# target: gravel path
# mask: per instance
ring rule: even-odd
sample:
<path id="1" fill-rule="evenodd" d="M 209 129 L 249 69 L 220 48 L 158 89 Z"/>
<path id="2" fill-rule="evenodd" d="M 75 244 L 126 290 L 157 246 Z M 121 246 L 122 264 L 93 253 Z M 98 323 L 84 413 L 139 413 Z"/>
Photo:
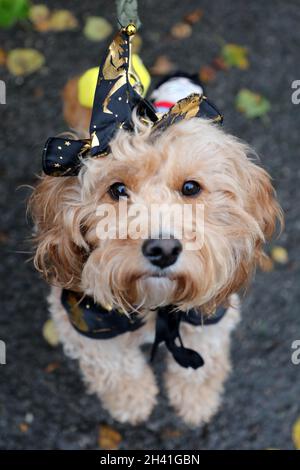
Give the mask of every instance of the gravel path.
<path id="1" fill-rule="evenodd" d="M 1 67 L 0 76 L 7 84 L 7 106 L 0 106 L 1 124 L 0 155 L 1 258 L 0 271 L 1 306 L 0 337 L 7 345 L 7 365 L 0 367 L 0 448 L 21 449 L 96 449 L 99 424 L 108 423 L 123 435 L 122 448 L 155 449 L 261 449 L 270 447 L 292 449 L 291 427 L 300 414 L 300 367 L 291 364 L 291 342 L 300 337 L 299 292 L 299 249 L 300 207 L 296 200 L 296 192 L 299 186 L 299 108 L 291 103 L 291 81 L 300 78 L 298 55 L 300 48 L 300 9 L 297 1 L 261 0 L 199 1 L 179 2 L 175 0 L 140 0 L 140 13 L 144 24 L 142 57 L 149 67 L 158 55 L 166 54 L 184 70 L 197 71 L 201 65 L 208 63 L 219 53 L 220 40 L 247 45 L 252 66 L 247 72 L 234 69 L 227 73 L 220 71 L 216 81 L 208 86 L 208 93 L 224 113 L 226 128 L 254 145 L 261 156 L 263 165 L 272 173 L 279 198 L 286 214 L 286 229 L 280 242 L 289 251 L 290 263 L 267 274 L 258 273 L 253 286 L 243 304 L 243 320 L 235 334 L 232 348 L 233 372 L 227 384 L 223 407 L 208 426 L 191 431 L 178 420 L 168 406 L 164 394 L 148 423 L 135 428 L 113 422 L 95 397 L 86 394 L 75 363 L 65 358 L 60 347 L 53 350 L 42 338 L 41 329 L 47 317 L 46 297 L 48 290 L 22 252 L 29 249 L 25 239 L 31 234 L 25 213 L 25 200 L 30 191 L 21 185 L 32 185 L 41 167 L 40 152 L 46 138 L 66 129 L 61 114 L 60 91 L 68 78 L 97 62 L 106 45 L 91 44 L 80 32 L 40 34 L 28 28 L 15 28 L 9 31 L 0 31 L 0 45 L 8 50 L 17 47 L 35 47 L 46 55 L 46 67 L 24 80 L 13 78 Z M 272 103 L 269 122 L 249 121 L 233 109 L 234 97 L 241 87 L 248 87 L 266 96 Z M 114 23 L 113 1 L 95 0 L 43 1 L 47 4 L 71 9 L 82 21 L 87 14 L 101 14 Z M 204 9 L 204 19 L 194 27 L 193 36 L 180 42 L 169 39 L 167 34 L 173 24 L 182 19 L 183 15 L 199 6 Z M 60 365 L 51 374 L 44 368 L 53 363 Z M 27 429 L 19 425 L 27 420 L 29 424 Z"/>

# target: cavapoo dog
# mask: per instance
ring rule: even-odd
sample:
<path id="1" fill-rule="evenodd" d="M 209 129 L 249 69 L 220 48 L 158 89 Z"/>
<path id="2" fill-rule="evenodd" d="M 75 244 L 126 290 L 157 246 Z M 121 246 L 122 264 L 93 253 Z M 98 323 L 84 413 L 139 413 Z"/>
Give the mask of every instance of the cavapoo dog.
<path id="1" fill-rule="evenodd" d="M 224 382 L 230 371 L 230 335 L 240 318 L 238 293 L 247 286 L 256 267 L 264 263 L 263 245 L 273 235 L 277 221 L 283 219 L 269 176 L 258 164 L 254 151 L 247 145 L 223 130 L 220 125 L 221 117 L 215 107 L 204 97 L 202 87 L 187 76 L 179 75 L 164 81 L 152 95 L 152 105 L 143 98 L 136 75 L 131 68 L 130 43 L 134 31 L 132 26 L 123 29 L 117 34 L 99 71 L 90 128 L 90 137 L 79 139 L 60 137 L 48 139 L 43 156 L 44 172 L 31 198 L 30 207 L 36 229 L 35 265 L 52 287 L 49 299 L 50 311 L 66 354 L 78 362 L 89 391 L 98 394 L 104 407 L 117 420 L 134 424 L 147 420 L 156 403 L 158 388 L 152 369 L 140 346 L 146 342 L 154 343 L 152 357 L 160 343 L 165 343 L 167 354 L 166 361 L 165 386 L 170 402 L 180 417 L 187 423 L 194 426 L 209 421 L 219 407 Z M 154 206 L 156 215 L 162 207 L 189 207 L 194 214 L 198 204 L 202 209 L 201 223 L 191 221 L 186 231 L 180 216 L 164 229 L 159 223 L 137 236 L 130 227 L 131 209 L 137 205 L 150 209 Z M 99 225 L 105 217 L 108 236 L 99 236 Z M 114 234 L 128 225 L 127 232 L 121 238 Z M 188 244 L 197 239 L 194 248 L 189 250 Z M 138 220 L 145 222 L 148 216 L 144 214 Z"/>

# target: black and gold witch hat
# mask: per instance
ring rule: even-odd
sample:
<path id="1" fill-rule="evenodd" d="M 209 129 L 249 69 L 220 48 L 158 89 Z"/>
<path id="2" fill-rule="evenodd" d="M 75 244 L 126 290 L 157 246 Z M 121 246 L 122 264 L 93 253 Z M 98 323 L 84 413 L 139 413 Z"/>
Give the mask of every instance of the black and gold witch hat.
<path id="1" fill-rule="evenodd" d="M 100 67 L 94 99 L 90 129 L 90 139 L 76 140 L 57 137 L 49 138 L 46 143 L 43 154 L 43 170 L 47 175 L 56 176 L 74 176 L 78 174 L 82 161 L 86 157 L 103 157 L 109 153 L 109 144 L 117 130 L 121 128 L 128 131 L 133 130 L 132 119 L 132 112 L 135 107 L 138 115 L 153 123 L 153 129 L 161 130 L 183 119 L 189 119 L 193 117 L 207 118 L 215 122 L 222 122 L 222 117 L 217 109 L 201 94 L 192 94 L 176 103 L 167 113 L 162 116 L 157 115 L 151 103 L 142 97 L 141 84 L 133 68 L 131 58 L 131 40 L 137 29 L 130 23 L 126 28 L 122 28 L 117 34 L 110 45 L 106 56 Z"/>

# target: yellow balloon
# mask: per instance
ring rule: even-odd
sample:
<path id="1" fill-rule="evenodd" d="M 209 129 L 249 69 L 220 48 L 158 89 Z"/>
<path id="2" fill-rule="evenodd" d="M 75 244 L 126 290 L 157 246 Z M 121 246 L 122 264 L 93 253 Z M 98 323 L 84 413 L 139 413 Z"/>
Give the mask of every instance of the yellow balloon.
<path id="1" fill-rule="evenodd" d="M 83 106 L 88 108 L 92 108 L 93 102 L 97 81 L 99 71 L 99 67 L 95 67 L 88 70 L 79 78 L 78 87 L 78 97 L 79 103 Z"/>

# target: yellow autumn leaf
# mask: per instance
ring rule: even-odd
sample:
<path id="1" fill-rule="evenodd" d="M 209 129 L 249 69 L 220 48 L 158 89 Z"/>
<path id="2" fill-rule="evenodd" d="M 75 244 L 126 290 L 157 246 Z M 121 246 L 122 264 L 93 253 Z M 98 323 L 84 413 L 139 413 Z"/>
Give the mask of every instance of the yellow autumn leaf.
<path id="1" fill-rule="evenodd" d="M 53 322 L 53 320 L 49 319 L 48 319 L 43 326 L 43 331 L 42 329 L 43 336 L 47 343 L 54 347 L 58 345 L 59 343 L 59 339 L 57 331 Z"/>
<path id="2" fill-rule="evenodd" d="M 98 442 L 99 447 L 104 450 L 114 450 L 118 449 L 119 445 L 122 441 L 122 437 L 120 433 L 114 429 L 107 425 L 101 425 L 99 429 L 99 433 Z"/>
<path id="3" fill-rule="evenodd" d="M 164 439 L 172 439 L 179 438 L 182 436 L 182 432 L 178 429 L 170 428 L 164 428 L 161 433 L 161 437 Z"/>
<path id="4" fill-rule="evenodd" d="M 45 59 L 43 55 L 38 51 L 34 49 L 24 49 L 20 48 L 18 49 L 14 49 L 9 52 L 7 59 L 7 67 L 10 72 L 11 73 L 16 76 L 23 76 L 28 75 L 40 69 L 45 63 Z"/>
<path id="5" fill-rule="evenodd" d="M 270 272 L 274 270 L 274 263 L 272 259 L 269 256 L 265 255 L 264 255 L 260 261 L 260 268 L 265 272 Z"/>
<path id="6" fill-rule="evenodd" d="M 36 29 L 40 32 L 54 31 L 57 32 L 76 29 L 78 26 L 78 22 L 76 18 L 72 12 L 65 9 L 61 9 L 51 12 L 47 6 L 42 4 L 37 5 L 33 5 L 30 10 L 29 16 Z"/>
<path id="7" fill-rule="evenodd" d="M 274 261 L 280 264 L 285 264 L 287 263 L 289 259 L 288 257 L 288 253 L 286 249 L 280 246 L 274 246 L 271 250 L 271 256 Z"/>
<path id="8" fill-rule="evenodd" d="M 42 4 L 38 4 L 36 5 L 32 5 L 30 8 L 29 13 L 29 17 L 31 21 L 35 24 L 42 22 L 48 19 L 50 15 L 50 11 L 48 7 L 46 5 Z"/>
<path id="9" fill-rule="evenodd" d="M 53 362 L 49 364 L 48 364 L 44 370 L 45 372 L 50 374 L 51 373 L 58 369 L 60 367 L 60 363 L 58 362 Z"/>
<path id="10" fill-rule="evenodd" d="M 113 30 L 112 26 L 105 18 L 93 16 L 87 18 L 85 26 L 83 31 L 86 38 L 92 41 L 101 41 L 107 38 L 111 34 Z"/>
<path id="11" fill-rule="evenodd" d="M 296 422 L 294 424 L 292 432 L 292 436 L 294 444 L 297 450 L 300 450 L 300 418 L 298 418 Z"/>

